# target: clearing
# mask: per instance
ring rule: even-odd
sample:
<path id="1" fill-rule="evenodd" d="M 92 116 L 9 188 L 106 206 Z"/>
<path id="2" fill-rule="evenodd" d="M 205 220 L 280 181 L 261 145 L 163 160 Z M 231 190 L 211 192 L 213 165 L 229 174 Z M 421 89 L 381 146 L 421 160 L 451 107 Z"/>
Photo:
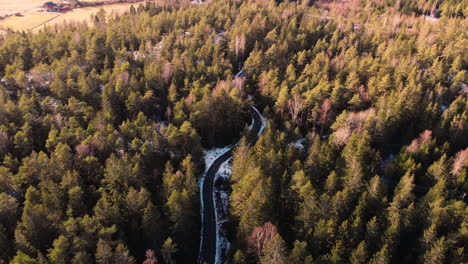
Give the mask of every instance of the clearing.
<path id="1" fill-rule="evenodd" d="M 121 3 L 89 7 L 75 8 L 66 12 L 47 12 L 41 11 L 39 7 L 46 1 L 42 0 L 19 0 L 14 2 L 5 0 L 0 0 L 0 15 L 11 14 L 16 12 L 20 12 L 22 16 L 11 16 L 4 19 L 0 20 L 0 32 L 5 29 L 20 30 L 39 30 L 45 25 L 50 25 L 63 24 L 66 22 L 80 22 L 84 21 L 89 22 L 91 15 L 97 13 L 101 7 L 104 9 L 108 15 L 121 14 L 128 10 L 132 5 L 136 7 L 144 1 L 131 3 Z"/>

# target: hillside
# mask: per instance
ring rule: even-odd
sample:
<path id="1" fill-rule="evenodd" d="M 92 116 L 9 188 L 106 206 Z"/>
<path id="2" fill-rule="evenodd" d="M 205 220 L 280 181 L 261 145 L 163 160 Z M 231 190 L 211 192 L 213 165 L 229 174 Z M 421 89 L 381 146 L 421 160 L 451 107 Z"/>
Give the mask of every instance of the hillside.
<path id="1" fill-rule="evenodd" d="M 177 1 L 154 1 L 138 5 L 115 17 L 100 11 L 90 18 L 89 25 L 78 22 L 0 35 L 0 264 L 47 263 L 98 264 L 165 263 L 309 263 L 330 264 L 347 263 L 465 263 L 468 259 L 468 71 L 468 0 L 409 1 L 383 0 L 321 1 L 212 0 L 203 2 Z"/>

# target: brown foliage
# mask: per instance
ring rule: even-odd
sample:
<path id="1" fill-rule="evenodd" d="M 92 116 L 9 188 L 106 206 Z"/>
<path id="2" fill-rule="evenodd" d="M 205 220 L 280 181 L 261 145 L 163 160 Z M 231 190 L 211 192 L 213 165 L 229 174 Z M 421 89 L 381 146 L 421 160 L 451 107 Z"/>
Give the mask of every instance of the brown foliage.
<path id="1" fill-rule="evenodd" d="M 10 143 L 10 139 L 7 133 L 3 131 L 0 131 L 0 156 L 6 153 L 8 149 Z"/>
<path id="2" fill-rule="evenodd" d="M 288 101 L 288 108 L 293 120 L 296 121 L 299 115 L 303 109 L 304 107 L 304 101 L 299 94 L 294 94 L 293 98 L 289 100 Z"/>
<path id="3" fill-rule="evenodd" d="M 245 50 L 246 38 L 245 34 L 240 34 L 242 35 L 237 35 L 235 38 L 235 50 L 236 56 L 241 56 L 243 55 Z"/>
<path id="4" fill-rule="evenodd" d="M 167 62 L 165 62 L 162 67 L 162 76 L 166 84 L 169 84 L 172 78 L 172 75 L 174 71 L 173 69 L 173 65 L 171 63 Z"/>
<path id="5" fill-rule="evenodd" d="M 158 263 L 157 258 L 153 250 L 148 249 L 146 252 L 145 256 L 146 258 L 143 263 L 144 264 L 156 264 Z"/>
<path id="6" fill-rule="evenodd" d="M 376 111 L 375 108 L 370 108 L 363 111 L 357 112 L 352 112 L 347 114 L 343 124 L 336 128 L 333 134 L 333 143 L 336 145 L 345 145 L 347 142 L 353 131 L 359 132 L 363 132 L 365 122 L 369 116 L 374 115 Z"/>
<path id="7" fill-rule="evenodd" d="M 432 139 L 432 131 L 428 130 L 423 131 L 418 138 L 413 140 L 411 144 L 406 148 L 406 151 L 409 153 L 413 153 L 417 152 L 420 148 L 422 144 L 429 143 Z"/>
<path id="8" fill-rule="evenodd" d="M 458 176 L 461 173 L 462 169 L 468 167 L 468 148 L 465 149 L 460 151 L 456 154 L 456 155 L 454 159 L 453 165 L 451 173 L 454 175 Z"/>
<path id="9" fill-rule="evenodd" d="M 269 242 L 278 232 L 276 226 L 271 223 L 272 222 L 268 222 L 263 225 L 264 226 L 255 227 L 251 234 L 247 239 L 248 253 L 257 257 L 259 257 L 260 256 L 263 249 Z"/>
<path id="10" fill-rule="evenodd" d="M 80 144 L 76 146 L 75 149 L 76 150 L 78 155 L 83 158 L 94 155 L 94 152 L 91 145 L 89 144 Z"/>

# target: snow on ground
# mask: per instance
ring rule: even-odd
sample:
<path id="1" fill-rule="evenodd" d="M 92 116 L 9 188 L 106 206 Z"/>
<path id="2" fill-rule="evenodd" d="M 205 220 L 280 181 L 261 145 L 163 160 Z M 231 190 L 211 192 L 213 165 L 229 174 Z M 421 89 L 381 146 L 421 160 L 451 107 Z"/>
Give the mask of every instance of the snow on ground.
<path id="1" fill-rule="evenodd" d="M 295 148 L 299 149 L 303 149 L 305 148 L 306 138 L 302 138 L 300 139 L 299 139 L 291 143 L 291 145 Z"/>
<path id="2" fill-rule="evenodd" d="M 441 105 L 440 108 L 441 111 L 444 112 L 448 109 L 448 106 L 446 105 Z"/>
<path id="3" fill-rule="evenodd" d="M 228 216 L 229 192 L 223 189 L 221 184 L 217 184 L 214 191 L 213 196 L 213 200 L 215 204 L 216 235 L 216 245 L 215 264 L 222 263 L 223 257 L 226 257 L 228 252 L 230 248 L 230 243 L 227 238 L 226 229 L 222 227 L 224 223 L 228 222 Z M 232 169 L 230 164 L 231 158 L 230 158 L 221 165 L 218 171 L 215 176 L 215 183 L 219 181 L 228 181 L 232 173 Z"/>
<path id="4" fill-rule="evenodd" d="M 221 264 L 223 260 L 227 255 L 231 245 L 227 238 L 226 230 L 223 225 L 224 223 L 228 222 L 228 215 L 229 197 L 230 193 L 223 188 L 223 184 L 216 184 L 215 189 L 213 195 L 213 199 L 215 203 L 216 234 L 216 247 L 215 264 Z M 232 158 L 230 158 L 221 165 L 220 168 L 215 176 L 215 183 L 219 181 L 224 182 L 228 181 L 232 173 L 232 169 L 231 162 Z M 254 111 L 255 111 L 260 115 L 262 123 L 261 127 L 259 131 L 258 136 L 262 133 L 265 128 L 267 123 L 267 119 L 253 106 Z M 250 132 L 253 127 L 253 123 L 254 121 L 252 117 L 252 122 L 248 129 Z"/>
<path id="5" fill-rule="evenodd" d="M 254 110 L 255 111 L 260 115 L 262 123 L 261 127 L 258 133 L 258 135 L 259 137 L 265 128 L 268 121 L 267 118 L 266 118 L 262 115 L 261 114 L 256 107 L 252 106 L 252 107 Z"/>
<path id="6" fill-rule="evenodd" d="M 198 182 L 199 186 L 200 194 L 200 200 L 201 204 L 200 209 L 201 219 L 201 223 L 203 223 L 203 213 L 204 208 L 203 199 L 203 186 L 206 174 L 209 168 L 217 158 L 218 158 L 225 153 L 231 149 L 231 146 L 227 146 L 223 148 L 216 148 L 209 150 L 204 151 L 203 154 L 203 158 L 205 165 L 205 170 Z M 203 224 L 201 226 L 200 241 L 203 241 Z M 200 243 L 200 247 L 199 252 L 201 252 L 202 247 L 202 243 Z M 223 167 L 224 163 L 223 165 L 220 167 Z"/>
<path id="7" fill-rule="evenodd" d="M 216 148 L 209 150 L 204 151 L 204 157 L 205 169 L 205 173 L 206 173 L 208 169 L 212 164 L 215 160 L 228 151 L 233 147 L 231 146 L 232 145 L 221 148 Z"/>
<path id="8" fill-rule="evenodd" d="M 229 159 L 221 165 L 219 170 L 215 177 L 215 182 L 218 177 L 220 177 L 225 179 L 229 178 L 232 173 L 232 170 L 230 162 L 232 159 L 232 157 Z"/>
<path id="9" fill-rule="evenodd" d="M 253 116 L 250 124 L 248 128 L 248 132 L 249 130 L 250 132 L 253 127 L 254 121 Z"/>
<path id="10" fill-rule="evenodd" d="M 216 173 L 214 181 L 215 183 L 213 195 L 213 200 L 215 209 L 216 231 L 216 247 L 215 264 L 221 264 L 224 257 L 226 257 L 231 245 L 227 238 L 226 230 L 223 225 L 228 221 L 228 217 L 229 191 L 224 189 L 222 183 L 228 181 L 232 173 L 231 161 L 232 157 L 221 165 L 217 173 Z M 203 156 L 205 166 L 205 170 L 199 181 L 202 224 L 203 222 L 203 211 L 204 207 L 203 200 L 203 186 L 206 173 L 215 160 L 235 146 L 239 143 L 227 146 L 222 148 L 216 148 L 204 151 Z M 262 133 L 266 126 L 268 120 L 254 107 L 252 108 L 260 115 L 262 123 L 258 136 Z M 252 121 L 248 129 L 250 132 L 253 127 L 254 121 L 252 117 Z M 203 223 L 202 226 L 200 241 L 203 241 Z M 200 243 L 200 253 L 201 251 L 202 244 Z M 217 182 L 221 182 L 221 184 L 216 184 Z"/>

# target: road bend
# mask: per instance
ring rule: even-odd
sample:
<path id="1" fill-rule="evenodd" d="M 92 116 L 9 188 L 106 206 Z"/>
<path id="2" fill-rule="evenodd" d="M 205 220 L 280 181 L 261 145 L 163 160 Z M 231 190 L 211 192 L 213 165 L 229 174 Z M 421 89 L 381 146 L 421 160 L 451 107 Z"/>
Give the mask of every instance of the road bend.
<path id="1" fill-rule="evenodd" d="M 223 163 L 232 157 L 232 149 L 231 149 L 216 159 L 209 168 L 205 176 L 202 189 L 202 197 L 203 205 L 202 212 L 203 216 L 202 221 L 202 234 L 199 258 L 198 260 L 198 264 L 208 263 L 209 264 L 215 264 L 217 229 L 215 212 L 216 206 L 213 193 L 214 191 L 215 176 Z M 253 145 L 258 138 L 262 123 L 262 119 L 259 112 L 254 108 L 252 107 L 253 126 L 247 137 L 247 141 L 249 145 Z"/>

